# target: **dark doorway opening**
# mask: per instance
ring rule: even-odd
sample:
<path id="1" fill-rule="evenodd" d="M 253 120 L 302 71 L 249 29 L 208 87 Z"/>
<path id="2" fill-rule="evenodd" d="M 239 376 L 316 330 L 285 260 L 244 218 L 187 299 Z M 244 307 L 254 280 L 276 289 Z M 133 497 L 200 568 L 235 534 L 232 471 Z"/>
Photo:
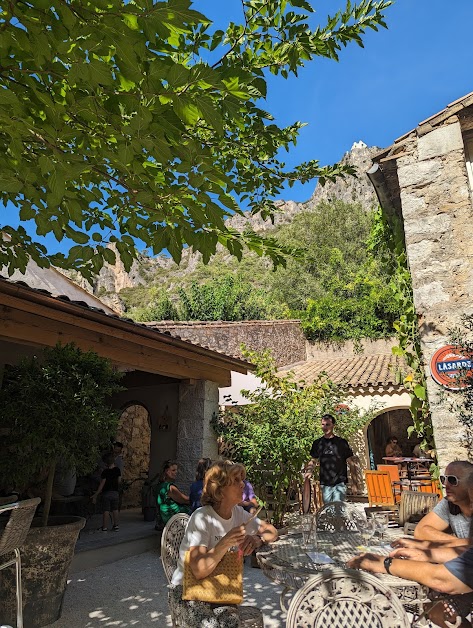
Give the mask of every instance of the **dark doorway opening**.
<path id="1" fill-rule="evenodd" d="M 373 419 L 368 427 L 367 434 L 370 458 L 372 468 L 379 464 L 383 464 L 383 456 L 385 456 L 385 447 L 390 436 L 396 436 L 400 447 L 401 447 L 403 456 L 412 456 L 413 450 L 419 439 L 414 435 L 410 438 L 408 437 L 407 428 L 413 424 L 411 415 L 409 409 L 398 409 L 384 412 Z"/>

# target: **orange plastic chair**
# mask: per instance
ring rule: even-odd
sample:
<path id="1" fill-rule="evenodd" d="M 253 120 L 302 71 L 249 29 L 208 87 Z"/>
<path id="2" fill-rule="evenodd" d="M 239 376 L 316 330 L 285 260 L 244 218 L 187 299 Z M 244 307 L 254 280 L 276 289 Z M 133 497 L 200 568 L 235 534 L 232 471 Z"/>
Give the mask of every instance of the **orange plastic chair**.
<path id="1" fill-rule="evenodd" d="M 398 465 L 388 465 L 381 464 L 377 465 L 377 470 L 380 471 L 386 472 L 390 475 L 392 483 L 393 482 L 399 482 L 400 480 L 399 470 L 397 466 Z"/>
<path id="2" fill-rule="evenodd" d="M 379 464 L 376 469 L 379 471 L 387 472 L 390 476 L 395 502 L 399 503 L 401 499 L 401 491 L 410 488 L 406 483 L 406 485 L 401 481 L 398 466 L 394 465 L 385 465 Z"/>
<path id="3" fill-rule="evenodd" d="M 390 474 L 385 471 L 381 471 L 365 470 L 364 472 L 368 495 L 369 506 L 377 506 L 388 505 L 396 506 L 396 500 L 393 491 Z"/>
<path id="4" fill-rule="evenodd" d="M 424 481 L 420 482 L 419 491 L 424 493 L 437 494 L 441 500 L 444 496 L 439 480 L 431 480 L 429 481 Z"/>

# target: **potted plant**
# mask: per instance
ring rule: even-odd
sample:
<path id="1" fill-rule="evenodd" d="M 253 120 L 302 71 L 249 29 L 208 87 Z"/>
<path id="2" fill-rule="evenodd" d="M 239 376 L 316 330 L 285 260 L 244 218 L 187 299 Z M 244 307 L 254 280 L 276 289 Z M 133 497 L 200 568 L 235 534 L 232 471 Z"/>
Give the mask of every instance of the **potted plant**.
<path id="1" fill-rule="evenodd" d="M 108 360 L 91 351 L 85 352 L 72 344 L 45 349 L 39 356 L 23 360 L 19 365 L 6 368 L 0 393 L 0 469 L 0 488 L 7 486 L 27 494 L 39 494 L 43 501 L 42 518 L 34 522 L 22 551 L 25 626 L 32 628 L 46 625 L 57 620 L 60 615 L 68 569 L 73 556 L 75 543 L 85 520 L 79 517 L 49 517 L 55 471 L 58 464 L 84 474 L 94 469 L 99 455 L 99 446 L 115 433 L 119 416 L 110 406 L 111 395 L 120 390 L 119 381 L 121 377 Z M 14 573 L 6 568 L 0 574 L 0 623 L 11 623 L 14 609 Z"/>

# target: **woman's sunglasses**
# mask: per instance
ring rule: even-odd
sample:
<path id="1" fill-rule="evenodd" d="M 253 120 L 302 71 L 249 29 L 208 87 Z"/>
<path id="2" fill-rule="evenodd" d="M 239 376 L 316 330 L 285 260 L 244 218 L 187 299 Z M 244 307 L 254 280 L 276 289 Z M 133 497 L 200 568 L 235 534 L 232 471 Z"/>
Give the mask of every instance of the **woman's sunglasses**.
<path id="1" fill-rule="evenodd" d="M 448 475 L 446 476 L 442 475 L 441 474 L 440 479 L 441 484 L 445 486 L 447 482 L 452 486 L 454 487 L 458 485 L 460 481 L 458 477 L 454 475 Z"/>

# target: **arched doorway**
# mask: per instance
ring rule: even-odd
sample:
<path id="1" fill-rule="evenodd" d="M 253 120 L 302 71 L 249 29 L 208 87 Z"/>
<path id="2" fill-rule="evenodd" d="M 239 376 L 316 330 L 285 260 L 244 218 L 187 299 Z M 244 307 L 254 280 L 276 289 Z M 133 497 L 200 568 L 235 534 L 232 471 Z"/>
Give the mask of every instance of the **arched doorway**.
<path id="1" fill-rule="evenodd" d="M 410 438 L 408 436 L 408 427 L 412 425 L 412 418 L 410 412 L 407 408 L 400 408 L 387 410 L 376 416 L 369 424 L 366 431 L 370 463 L 371 468 L 383 463 L 382 459 L 385 454 L 385 447 L 390 436 L 396 436 L 404 456 L 411 456 L 414 447 L 418 442 L 419 439 L 414 435 Z"/>
<path id="2" fill-rule="evenodd" d="M 124 447 L 123 454 L 124 464 L 123 479 L 128 481 L 141 477 L 143 472 L 149 470 L 150 458 L 151 429 L 149 412 L 142 404 L 131 404 L 124 409 L 120 418 L 117 434 L 117 440 L 123 443 Z M 122 508 L 141 506 L 141 494 L 142 482 L 134 482 L 123 495 Z"/>

